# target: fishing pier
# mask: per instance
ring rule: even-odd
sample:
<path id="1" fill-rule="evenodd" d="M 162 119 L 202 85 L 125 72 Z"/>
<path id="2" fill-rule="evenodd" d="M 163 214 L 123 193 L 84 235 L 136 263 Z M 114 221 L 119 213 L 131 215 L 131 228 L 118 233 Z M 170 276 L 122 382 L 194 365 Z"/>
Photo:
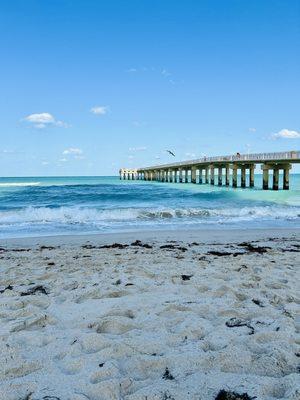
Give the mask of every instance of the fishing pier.
<path id="1" fill-rule="evenodd" d="M 251 154 L 240 154 L 225 156 L 209 157 L 205 157 L 198 159 L 134 169 L 121 168 L 119 172 L 121 180 L 139 180 L 165 182 L 203 184 L 238 187 L 238 176 L 240 176 L 240 187 L 254 187 L 255 171 L 258 164 L 261 164 L 262 174 L 262 188 L 266 190 L 270 189 L 277 190 L 281 188 L 285 190 L 289 190 L 289 175 L 293 164 L 300 163 L 300 151 L 290 151 L 286 152 L 265 153 Z M 270 188 L 269 182 L 270 173 L 272 176 L 272 183 Z M 282 183 L 280 183 L 280 177 L 282 174 Z"/>

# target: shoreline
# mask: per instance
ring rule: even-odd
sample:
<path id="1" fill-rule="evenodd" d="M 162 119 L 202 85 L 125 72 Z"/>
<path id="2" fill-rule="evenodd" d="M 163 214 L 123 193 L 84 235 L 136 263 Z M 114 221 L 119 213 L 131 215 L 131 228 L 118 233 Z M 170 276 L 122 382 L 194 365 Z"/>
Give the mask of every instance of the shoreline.
<path id="1" fill-rule="evenodd" d="M 56 245 L 60 244 L 71 245 L 75 245 L 88 241 L 100 244 L 107 244 L 112 241 L 119 242 L 129 242 L 138 239 L 159 242 L 157 241 L 173 240 L 188 241 L 199 240 L 204 243 L 212 241 L 223 241 L 223 243 L 247 240 L 260 240 L 267 239 L 271 237 L 286 238 L 290 238 L 294 236 L 300 237 L 300 227 L 298 228 L 280 228 L 274 229 L 270 228 L 232 229 L 217 229 L 213 228 L 205 230 L 204 229 L 176 230 L 145 230 L 130 232 L 121 232 L 86 234 L 56 235 L 12 238 L 0 239 L 0 246 L 9 246 L 28 245 L 26 246 L 47 244 Z"/>

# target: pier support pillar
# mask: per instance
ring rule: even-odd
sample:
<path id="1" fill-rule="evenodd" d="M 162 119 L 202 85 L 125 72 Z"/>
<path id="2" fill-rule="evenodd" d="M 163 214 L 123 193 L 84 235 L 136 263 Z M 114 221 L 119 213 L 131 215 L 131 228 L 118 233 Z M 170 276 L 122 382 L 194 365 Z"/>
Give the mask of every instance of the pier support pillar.
<path id="1" fill-rule="evenodd" d="M 247 167 L 243 166 L 241 168 L 241 187 L 244 188 L 246 187 L 246 168 Z"/>
<path id="2" fill-rule="evenodd" d="M 209 167 L 206 167 L 205 170 L 205 184 L 208 184 L 209 182 Z"/>
<path id="3" fill-rule="evenodd" d="M 263 190 L 268 190 L 269 188 L 269 166 L 265 165 L 262 165 L 263 175 Z"/>
<path id="4" fill-rule="evenodd" d="M 214 178 L 215 178 L 214 174 L 215 170 L 214 166 L 210 166 L 210 184 L 213 185 L 214 185 Z"/>
<path id="5" fill-rule="evenodd" d="M 218 167 L 218 186 L 222 186 L 222 167 Z"/>
<path id="6" fill-rule="evenodd" d="M 183 181 L 183 172 L 181 167 L 179 170 L 179 183 L 182 183 Z"/>
<path id="7" fill-rule="evenodd" d="M 196 167 L 192 167 L 191 172 L 191 183 L 196 184 Z"/>
<path id="8" fill-rule="evenodd" d="M 249 170 L 249 183 L 250 187 L 254 187 L 254 177 L 255 165 L 250 165 Z"/>
<path id="9" fill-rule="evenodd" d="M 173 181 L 173 171 L 171 170 L 170 169 L 168 175 L 169 173 L 169 182 L 172 183 Z"/>
<path id="10" fill-rule="evenodd" d="M 230 166 L 226 165 L 225 170 L 225 185 L 228 186 L 229 186 L 229 177 L 230 179 L 229 172 L 229 167 Z"/>
<path id="11" fill-rule="evenodd" d="M 237 165 L 233 165 L 232 168 L 232 187 L 237 188 L 237 172 L 238 168 Z"/>
<path id="12" fill-rule="evenodd" d="M 188 169 L 185 169 L 185 183 L 188 183 L 188 171 L 189 173 Z"/>
<path id="13" fill-rule="evenodd" d="M 202 168 L 199 168 L 199 184 L 202 184 L 203 182 L 203 177 L 202 179 L 203 175 L 203 171 Z"/>
<path id="14" fill-rule="evenodd" d="M 288 164 L 284 166 L 283 171 L 283 190 L 289 190 L 289 170 L 291 169 L 291 165 L 289 164 Z"/>
<path id="15" fill-rule="evenodd" d="M 279 169 L 276 165 L 273 169 L 273 190 L 278 190 L 279 180 Z"/>

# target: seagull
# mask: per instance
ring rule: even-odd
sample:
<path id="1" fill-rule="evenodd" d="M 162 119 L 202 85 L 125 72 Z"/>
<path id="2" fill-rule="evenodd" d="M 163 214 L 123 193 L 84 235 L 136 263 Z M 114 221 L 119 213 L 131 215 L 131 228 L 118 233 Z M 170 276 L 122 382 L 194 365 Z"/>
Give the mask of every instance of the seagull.
<path id="1" fill-rule="evenodd" d="M 166 150 L 168 153 L 175 157 L 175 155 L 172 151 L 168 150 Z"/>

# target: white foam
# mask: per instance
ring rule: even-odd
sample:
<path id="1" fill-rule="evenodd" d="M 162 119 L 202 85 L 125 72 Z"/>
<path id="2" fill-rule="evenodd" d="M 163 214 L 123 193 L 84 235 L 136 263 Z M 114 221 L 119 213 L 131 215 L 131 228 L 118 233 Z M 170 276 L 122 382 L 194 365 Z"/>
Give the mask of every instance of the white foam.
<path id="1" fill-rule="evenodd" d="M 9 182 L 5 183 L 0 183 L 0 187 L 21 187 L 32 186 L 36 186 L 40 185 L 40 182 Z"/>
<path id="2" fill-rule="evenodd" d="M 145 222 L 150 223 L 161 222 L 169 220 L 183 220 L 190 223 L 213 222 L 232 222 L 247 221 L 261 219 L 284 219 L 282 220 L 296 219 L 300 217 L 300 207 L 263 206 L 251 207 L 218 209 L 190 208 L 185 209 L 169 208 L 154 209 L 134 208 L 100 209 L 84 207 L 61 207 L 57 208 L 39 207 L 30 207 L 20 210 L 0 211 L 0 225 L 49 224 L 54 223 L 71 225 L 74 224 L 86 224 L 95 226 L 117 222 L 131 222 L 138 223 Z"/>

